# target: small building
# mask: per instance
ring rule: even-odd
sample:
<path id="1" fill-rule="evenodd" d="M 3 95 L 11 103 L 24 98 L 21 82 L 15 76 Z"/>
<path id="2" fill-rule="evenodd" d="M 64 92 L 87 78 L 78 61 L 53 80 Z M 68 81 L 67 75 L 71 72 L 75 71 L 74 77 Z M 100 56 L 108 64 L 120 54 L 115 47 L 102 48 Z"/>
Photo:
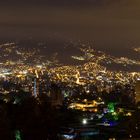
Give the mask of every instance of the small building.
<path id="1" fill-rule="evenodd" d="M 140 102 L 140 80 L 138 81 L 137 82 L 135 87 L 136 97 L 135 99 L 136 103 Z"/>

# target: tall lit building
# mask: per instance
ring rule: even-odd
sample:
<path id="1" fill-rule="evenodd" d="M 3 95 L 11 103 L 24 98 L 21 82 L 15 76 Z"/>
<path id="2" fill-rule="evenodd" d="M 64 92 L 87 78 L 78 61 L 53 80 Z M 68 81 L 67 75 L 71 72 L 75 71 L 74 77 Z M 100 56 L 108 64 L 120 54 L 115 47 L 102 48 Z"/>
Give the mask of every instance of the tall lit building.
<path id="1" fill-rule="evenodd" d="M 34 83 L 33 88 L 33 96 L 36 97 L 37 97 L 39 93 L 39 88 L 38 90 L 39 86 L 38 88 L 39 84 L 38 86 L 38 80 L 39 79 L 35 78 L 34 79 L 33 85 Z"/>

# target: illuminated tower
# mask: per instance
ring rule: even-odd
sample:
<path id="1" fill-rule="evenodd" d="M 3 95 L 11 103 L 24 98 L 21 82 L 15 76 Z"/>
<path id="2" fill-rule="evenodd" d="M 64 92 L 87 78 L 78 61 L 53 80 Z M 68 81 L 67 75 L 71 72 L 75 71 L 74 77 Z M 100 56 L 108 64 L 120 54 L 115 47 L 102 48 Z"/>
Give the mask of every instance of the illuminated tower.
<path id="1" fill-rule="evenodd" d="M 34 82 L 33 95 L 35 97 L 37 97 L 37 90 L 36 83 L 36 79 L 35 77 Z"/>
<path id="2" fill-rule="evenodd" d="M 136 103 L 140 102 L 140 81 L 137 81 L 135 90 L 136 92 Z"/>
<path id="3" fill-rule="evenodd" d="M 37 97 L 37 96 L 39 93 L 38 87 L 39 89 L 38 84 L 38 79 L 36 78 L 34 78 L 34 82 L 33 91 L 33 96 L 36 97 Z"/>
<path id="4" fill-rule="evenodd" d="M 78 84 L 80 84 L 80 78 L 79 80 L 80 75 L 79 71 L 77 71 L 76 78 L 77 79 L 76 82 Z"/>
<path id="5" fill-rule="evenodd" d="M 33 87 L 32 96 L 37 97 L 39 94 L 39 75 L 37 70 L 34 71 L 35 75 L 35 77 L 33 74 Z"/>

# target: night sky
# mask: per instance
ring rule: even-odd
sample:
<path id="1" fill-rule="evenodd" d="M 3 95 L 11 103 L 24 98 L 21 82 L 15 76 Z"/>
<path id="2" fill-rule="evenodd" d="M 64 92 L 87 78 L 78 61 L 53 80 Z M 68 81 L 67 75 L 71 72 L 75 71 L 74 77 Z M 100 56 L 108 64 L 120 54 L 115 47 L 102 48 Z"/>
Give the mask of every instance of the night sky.
<path id="1" fill-rule="evenodd" d="M 125 54 L 129 56 L 131 55 L 129 50 L 133 47 L 140 47 L 140 0 L 45 0 L 25 0 L 21 2 L 20 0 L 0 0 L 0 39 L 24 39 L 30 37 L 37 39 L 44 39 L 51 35 L 55 35 L 63 39 L 69 38 L 80 39 L 86 41 L 90 41 L 94 42 L 94 47 L 100 50 L 104 50 L 115 55 L 120 55 L 120 56 Z"/>

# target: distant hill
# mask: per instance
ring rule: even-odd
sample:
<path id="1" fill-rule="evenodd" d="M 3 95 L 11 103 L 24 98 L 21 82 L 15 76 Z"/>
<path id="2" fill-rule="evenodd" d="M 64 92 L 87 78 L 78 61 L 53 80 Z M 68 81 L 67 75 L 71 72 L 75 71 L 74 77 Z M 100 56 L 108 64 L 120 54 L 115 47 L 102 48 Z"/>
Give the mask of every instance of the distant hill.
<path id="1" fill-rule="evenodd" d="M 139 71 L 140 67 L 140 61 L 138 60 L 132 59 L 125 56 L 120 57 L 116 57 L 108 54 L 102 51 L 96 50 L 91 46 L 85 43 L 85 44 L 79 41 L 64 41 L 55 39 L 51 39 L 49 37 L 47 41 L 35 41 L 31 39 L 22 41 L 8 42 L 4 42 L 0 43 L 0 60 L 1 62 L 12 61 L 19 61 L 19 60 L 25 64 L 35 64 L 48 63 L 48 62 L 52 63 L 56 63 L 60 65 L 82 65 L 86 63 L 91 62 L 97 63 L 103 66 L 107 67 L 107 69 L 114 70 L 135 71 Z M 134 54 L 137 53 L 139 54 L 139 52 L 135 52 L 134 50 L 131 50 Z"/>

